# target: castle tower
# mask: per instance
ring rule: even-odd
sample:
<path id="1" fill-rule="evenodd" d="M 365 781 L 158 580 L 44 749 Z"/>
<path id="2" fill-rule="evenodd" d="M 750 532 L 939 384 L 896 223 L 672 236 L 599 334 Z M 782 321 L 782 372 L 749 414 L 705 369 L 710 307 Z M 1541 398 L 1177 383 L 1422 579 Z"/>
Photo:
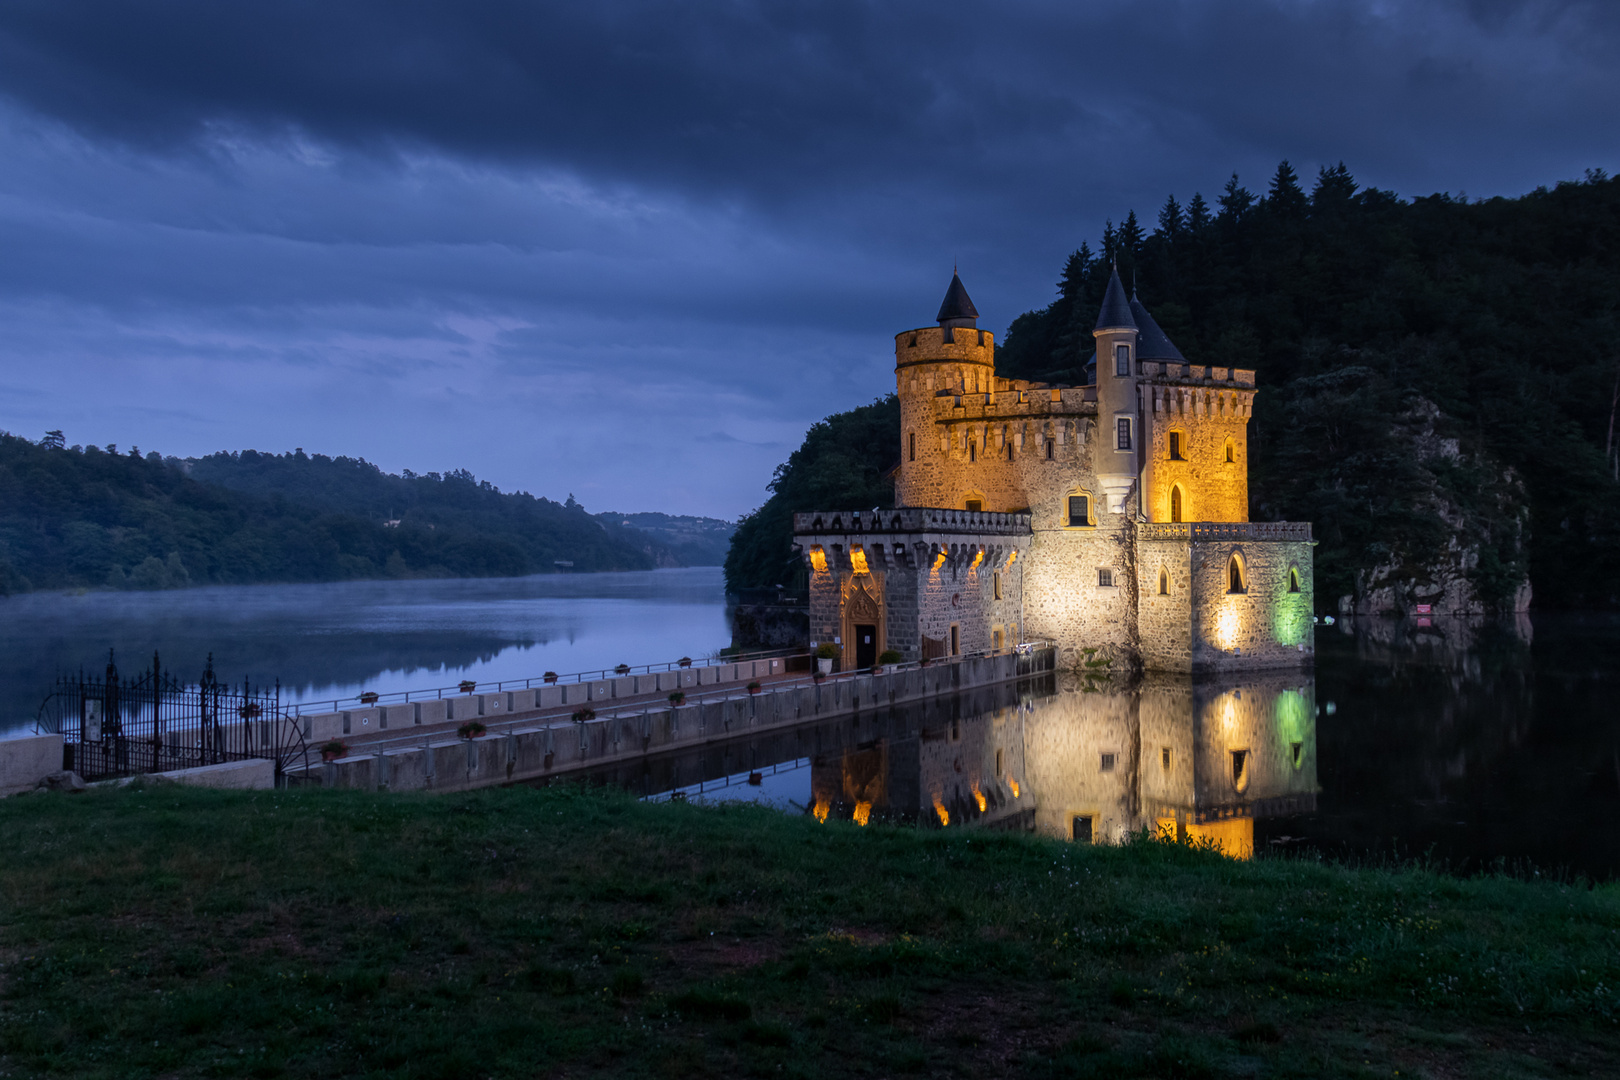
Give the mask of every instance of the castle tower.
<path id="1" fill-rule="evenodd" d="M 1096 389 L 1097 399 L 1098 440 L 1092 463 L 1109 513 L 1127 513 L 1127 502 L 1140 473 L 1142 433 L 1138 390 L 1137 359 L 1140 331 L 1116 268 L 1112 270 L 1094 332 L 1097 351 Z"/>
<path id="2" fill-rule="evenodd" d="M 971 459 L 975 462 L 984 449 L 967 428 L 942 427 L 936 422 L 935 401 L 941 394 L 958 398 L 992 393 L 994 377 L 994 336 L 976 327 L 978 314 L 959 277 L 955 273 L 936 317 L 937 325 L 899 333 L 895 340 L 897 390 L 901 406 L 901 464 L 896 477 L 896 502 L 903 507 L 927 506 L 966 509 L 964 494 L 967 490 L 960 465 Z M 1015 507 L 981 505 L 978 509 L 1004 511 Z"/>

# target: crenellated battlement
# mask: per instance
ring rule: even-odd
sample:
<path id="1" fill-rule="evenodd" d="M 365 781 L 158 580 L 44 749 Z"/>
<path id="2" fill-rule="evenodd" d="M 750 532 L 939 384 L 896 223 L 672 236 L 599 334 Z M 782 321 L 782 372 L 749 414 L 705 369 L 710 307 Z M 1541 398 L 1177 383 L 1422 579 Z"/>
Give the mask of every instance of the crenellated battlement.
<path id="1" fill-rule="evenodd" d="M 978 421 L 1042 420 L 1096 415 L 1097 399 L 1095 386 L 1051 386 L 1044 384 L 1025 383 L 987 393 L 963 393 L 950 390 L 936 391 L 933 400 L 935 423 L 943 424 Z M 1015 381 L 997 379 L 997 383 L 1011 383 Z"/>
<path id="2" fill-rule="evenodd" d="M 1254 370 L 1160 361 L 1139 361 L 1137 365 L 1139 377 L 1157 383 L 1211 387 L 1242 387 L 1251 389 L 1255 387 L 1255 374 Z"/>
<path id="3" fill-rule="evenodd" d="M 942 363 L 964 363 L 993 368 L 995 340 L 992 332 L 966 327 L 948 327 L 932 326 L 910 330 L 895 336 L 896 368 L 917 364 Z"/>

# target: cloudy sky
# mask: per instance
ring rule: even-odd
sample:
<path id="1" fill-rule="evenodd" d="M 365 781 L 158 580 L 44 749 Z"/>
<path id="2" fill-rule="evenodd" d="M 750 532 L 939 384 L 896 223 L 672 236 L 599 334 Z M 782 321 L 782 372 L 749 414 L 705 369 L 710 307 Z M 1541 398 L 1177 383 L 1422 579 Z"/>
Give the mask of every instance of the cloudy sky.
<path id="1" fill-rule="evenodd" d="M 499 485 L 603 508 L 736 515 L 760 503 L 772 472 L 814 420 L 892 389 L 892 334 L 930 321 L 957 262 L 987 326 L 1000 334 L 1019 312 L 1048 303 L 1064 255 L 1132 208 L 1149 220 L 1167 195 L 1215 194 L 1233 170 L 1257 190 L 1284 157 L 1306 177 L 1342 158 L 1360 181 L 1404 193 L 1514 194 L 1620 161 L 1620 4 L 1500 0 L 1064 0 L 1060 2 L 541 2 L 537 0 L 282 0 L 266 3 L 0 1 L 0 429 L 184 455 L 245 447 L 361 455 L 392 471 L 467 468 Z"/>

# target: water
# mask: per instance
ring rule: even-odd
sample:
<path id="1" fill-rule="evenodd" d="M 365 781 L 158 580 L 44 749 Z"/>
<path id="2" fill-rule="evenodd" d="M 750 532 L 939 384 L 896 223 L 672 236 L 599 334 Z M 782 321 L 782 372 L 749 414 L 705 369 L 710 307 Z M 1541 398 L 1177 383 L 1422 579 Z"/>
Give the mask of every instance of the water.
<path id="1" fill-rule="evenodd" d="M 1064 675 L 948 701 L 879 711 L 861 718 L 720 744 L 601 772 L 597 777 L 652 798 L 747 799 L 821 817 L 1036 829 L 1050 835 L 1110 840 L 1144 828 L 1206 838 L 1234 852 L 1309 851 L 1366 861 L 1425 859 L 1458 873 L 1490 869 L 1611 879 L 1620 867 L 1620 718 L 1614 705 L 1620 682 L 1613 660 L 1620 645 L 1620 618 L 1545 615 L 1506 622 L 1361 620 L 1318 630 L 1316 672 L 1205 680 L 1152 676 L 1129 688 Z"/>
<path id="2" fill-rule="evenodd" d="M 1355 857 L 1430 857 L 1462 872 L 1503 862 L 1519 870 L 1611 877 L 1620 871 L 1620 672 L 1620 617 L 1540 614 L 1507 622 L 1361 620 L 1318 629 L 1315 673 L 1207 682 L 1156 678 L 1129 689 L 1062 676 L 939 702 L 669 755 L 600 776 L 654 798 L 751 799 L 793 812 L 939 823 L 941 819 L 1074 836 L 1077 821 L 1098 840 L 1136 829 L 1169 827 L 1258 851 L 1312 849 Z M 163 593 L 38 594 L 0 600 L 0 729 L 27 727 L 54 673 L 102 664 L 111 645 L 126 672 L 144 667 L 154 648 L 177 673 L 195 679 L 211 650 L 222 678 L 282 681 L 290 700 L 311 702 L 374 690 L 384 692 L 707 655 L 729 641 L 718 568 L 618 574 L 208 589 Z"/>
<path id="3" fill-rule="evenodd" d="M 656 571 L 489 579 L 221 587 L 150 593 L 32 594 L 0 599 L 0 731 L 28 728 L 55 674 L 103 666 L 112 647 L 125 675 L 144 669 L 157 649 L 166 669 L 194 682 L 212 651 L 216 673 L 224 680 L 282 681 L 284 701 L 315 702 L 376 690 L 380 693 L 477 681 L 537 677 L 548 669 L 564 673 L 711 655 L 729 643 L 721 571 L 716 567 Z"/>

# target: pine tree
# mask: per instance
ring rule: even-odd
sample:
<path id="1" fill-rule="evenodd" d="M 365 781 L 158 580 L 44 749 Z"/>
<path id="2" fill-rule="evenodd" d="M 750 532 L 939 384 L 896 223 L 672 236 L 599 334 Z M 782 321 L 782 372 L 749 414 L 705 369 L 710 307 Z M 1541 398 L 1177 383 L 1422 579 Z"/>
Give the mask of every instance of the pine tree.
<path id="1" fill-rule="evenodd" d="M 1254 193 L 1241 186 L 1238 175 L 1235 171 L 1224 188 L 1219 203 L 1221 210 L 1218 219 L 1229 224 L 1235 224 L 1241 221 L 1253 206 L 1256 200 Z"/>
<path id="2" fill-rule="evenodd" d="M 1299 184 L 1297 174 L 1285 158 L 1280 163 L 1272 180 L 1265 204 L 1268 210 L 1280 217 L 1299 217 L 1305 214 L 1308 203 L 1305 195 Z"/>
<path id="3" fill-rule="evenodd" d="M 1083 242 L 1081 248 L 1075 251 L 1068 257 L 1058 285 L 1059 294 L 1063 300 L 1072 302 L 1081 298 L 1084 294 L 1086 278 L 1089 272 L 1093 259 L 1088 243 Z"/>
<path id="4" fill-rule="evenodd" d="M 1158 216 L 1158 226 L 1156 234 L 1172 242 L 1178 240 L 1186 226 L 1181 206 L 1172 192 L 1168 197 Z"/>
<path id="5" fill-rule="evenodd" d="M 1319 214 L 1332 211 L 1342 211 L 1348 207 L 1356 192 L 1357 185 L 1343 161 L 1331 168 L 1324 167 L 1319 170 L 1317 182 L 1310 196 L 1313 212 Z"/>
<path id="6" fill-rule="evenodd" d="M 1194 196 L 1189 200 L 1186 213 L 1186 226 L 1188 231 L 1194 234 L 1199 233 L 1206 229 L 1212 220 L 1208 206 L 1201 193 L 1195 192 Z"/>
<path id="7" fill-rule="evenodd" d="M 1145 237 L 1144 232 L 1133 210 L 1131 210 L 1117 232 L 1117 239 L 1120 249 L 1121 262 L 1127 262 L 1134 267 L 1141 257 Z"/>

